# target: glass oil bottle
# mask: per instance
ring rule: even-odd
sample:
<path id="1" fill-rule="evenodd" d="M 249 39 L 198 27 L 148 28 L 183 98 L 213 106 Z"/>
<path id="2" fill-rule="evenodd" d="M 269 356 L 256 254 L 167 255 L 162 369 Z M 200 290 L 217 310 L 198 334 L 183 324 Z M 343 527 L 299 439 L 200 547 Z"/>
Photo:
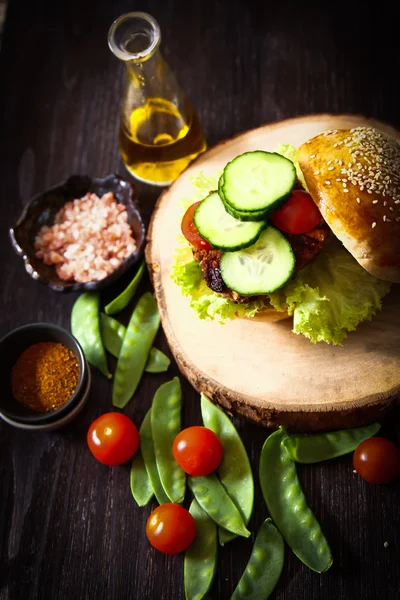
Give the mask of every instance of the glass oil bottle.
<path id="1" fill-rule="evenodd" d="M 173 182 L 190 162 L 206 149 L 206 144 L 198 117 L 192 105 L 177 82 L 159 50 L 161 35 L 159 24 L 153 17 L 145 13 L 136 12 L 123 15 L 112 24 L 108 36 L 109 47 L 116 57 L 125 63 L 127 80 L 123 98 L 119 141 L 122 158 L 126 167 L 134 177 L 147 183 L 163 186 Z"/>

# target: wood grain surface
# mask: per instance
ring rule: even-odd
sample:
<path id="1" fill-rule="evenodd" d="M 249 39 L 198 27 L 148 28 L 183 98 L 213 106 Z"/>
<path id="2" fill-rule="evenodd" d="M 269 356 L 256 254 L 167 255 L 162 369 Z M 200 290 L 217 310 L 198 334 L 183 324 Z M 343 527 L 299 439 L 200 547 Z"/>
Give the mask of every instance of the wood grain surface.
<path id="1" fill-rule="evenodd" d="M 272 322 L 270 314 L 260 315 L 255 319 L 234 319 L 223 323 L 201 320 L 171 278 L 171 271 L 181 232 L 180 225 L 184 210 L 181 199 L 189 201 L 195 190 L 191 179 L 201 171 L 205 176 L 218 177 L 226 164 L 239 154 L 258 149 L 272 151 L 281 143 L 289 143 L 297 147 L 321 132 L 330 129 L 350 129 L 357 126 L 373 126 L 398 137 L 397 132 L 381 123 L 359 117 L 320 115 L 311 115 L 263 126 L 222 142 L 198 158 L 159 198 L 149 226 L 146 256 L 161 314 L 162 324 L 170 346 L 182 372 L 199 392 L 203 392 L 231 412 L 270 427 L 284 426 L 291 430 L 305 432 L 364 425 L 375 420 L 393 404 L 400 391 L 400 286 L 394 286 L 390 295 L 384 300 L 383 309 L 372 321 L 361 326 L 340 346 L 310 343 L 304 336 L 292 335 L 292 319 Z M 365 378 L 367 370 L 372 376 Z"/>
<path id="2" fill-rule="evenodd" d="M 398 104 L 398 24 L 394 14 L 381 3 L 377 6 L 323 3 L 316 7 L 281 2 L 145 0 L 139 4 L 125 0 L 59 0 L 10 0 L 0 53 L 0 195 L 1 199 L 0 262 L 1 317 L 0 336 L 25 323 L 43 320 L 69 328 L 70 311 L 76 296 L 54 294 L 27 276 L 19 259 L 14 255 L 6 233 L 32 195 L 76 172 L 100 176 L 115 171 L 124 174 L 117 143 L 120 101 L 124 86 L 124 69 L 109 52 L 106 41 L 108 27 L 117 16 L 131 10 L 147 10 L 159 20 L 163 35 L 162 52 L 196 106 L 210 146 L 241 132 L 281 119 L 318 112 L 363 114 L 400 127 Z M 95 417 L 111 409 L 111 383 L 94 371 L 90 399 L 78 419 L 65 428 L 49 434 L 29 434 L 0 423 L 0 600 L 128 600 L 184 600 L 182 556 L 165 557 L 148 546 L 143 529 L 152 507 L 137 508 L 129 491 L 129 467 L 108 468 L 94 461 L 86 448 L 85 433 Z M 327 573 L 320 576 L 306 568 L 286 549 L 284 570 L 273 597 L 277 600 L 377 600 L 397 600 L 400 596 L 400 483 L 379 487 L 366 484 L 353 471 L 350 455 L 331 462 L 298 468 L 303 488 L 332 548 L 335 563 Z M 250 524 L 252 538 L 234 541 L 219 551 L 218 570 L 209 600 L 228 600 L 247 562 L 256 533 L 267 514 L 257 478 L 260 451 L 268 431 L 235 418 L 255 474 L 255 510 Z M 174 361 L 168 374 L 158 376 L 146 374 L 135 398 L 124 411 L 139 425 L 159 384 L 180 373 Z M 184 426 L 200 424 L 198 393 L 181 377 L 184 395 Z M 142 208 L 149 218 L 159 191 L 140 185 Z M 399 443 L 399 423 L 393 418 L 383 426 L 383 433 Z M 102 297 L 106 302 L 126 284 L 124 278 Z M 155 344 L 169 353 L 164 334 L 160 331 Z M 130 311 L 121 314 L 125 323 Z M 141 290 L 151 287 L 147 279 Z"/>

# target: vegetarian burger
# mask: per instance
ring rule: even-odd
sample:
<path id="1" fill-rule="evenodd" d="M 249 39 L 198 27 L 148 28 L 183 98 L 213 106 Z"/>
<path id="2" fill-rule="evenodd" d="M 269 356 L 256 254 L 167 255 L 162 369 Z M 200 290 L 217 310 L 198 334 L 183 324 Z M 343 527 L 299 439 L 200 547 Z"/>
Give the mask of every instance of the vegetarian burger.
<path id="1" fill-rule="evenodd" d="M 339 344 L 363 320 L 370 319 L 381 307 L 381 300 L 390 289 L 390 282 L 400 283 L 400 146 L 396 140 L 372 128 L 359 127 L 351 130 L 332 130 L 324 132 L 303 144 L 298 150 L 288 145 L 281 146 L 274 152 L 255 151 L 242 154 L 227 164 L 222 173 L 213 179 L 200 175 L 194 182 L 199 200 L 191 203 L 182 220 L 182 232 L 187 240 L 177 253 L 172 275 L 200 317 L 221 319 L 252 316 L 267 310 L 293 316 L 293 332 L 306 335 L 310 340 Z"/>

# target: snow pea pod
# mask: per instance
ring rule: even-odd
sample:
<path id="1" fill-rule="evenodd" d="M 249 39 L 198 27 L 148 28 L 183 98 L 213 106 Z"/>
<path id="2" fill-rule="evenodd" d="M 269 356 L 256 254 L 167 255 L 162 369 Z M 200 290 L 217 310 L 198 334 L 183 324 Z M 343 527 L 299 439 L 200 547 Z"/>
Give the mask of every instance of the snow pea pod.
<path id="1" fill-rule="evenodd" d="M 105 349 L 116 358 L 118 358 L 126 332 L 126 327 L 114 318 L 101 313 L 100 317 L 101 333 Z M 170 359 L 161 351 L 156 348 L 152 347 L 144 370 L 150 373 L 158 373 L 167 371 L 170 364 Z"/>
<path id="2" fill-rule="evenodd" d="M 142 261 L 133 279 L 130 283 L 116 298 L 106 305 L 105 310 L 105 314 L 110 315 L 115 314 L 122 311 L 129 303 L 132 299 L 140 283 L 144 273 L 145 269 L 145 265 L 144 261 Z"/>
<path id="3" fill-rule="evenodd" d="M 153 373 L 157 373 L 166 372 L 170 364 L 170 359 L 163 352 L 156 348 L 152 346 L 145 369 L 146 372 Z"/>
<path id="4" fill-rule="evenodd" d="M 180 381 L 178 377 L 174 377 L 171 381 L 165 383 L 159 387 L 154 396 L 152 404 L 151 415 L 151 424 L 153 436 L 155 456 L 160 479 L 165 492 L 171 502 L 179 503 L 183 502 L 186 486 L 186 477 L 185 473 L 174 459 L 172 448 L 174 439 L 181 429 L 181 411 L 182 395 Z"/>
<path id="5" fill-rule="evenodd" d="M 328 460 L 354 451 L 361 442 L 373 436 L 380 430 L 380 423 L 372 423 L 372 424 L 362 427 L 317 434 L 307 435 L 295 435 L 287 437 L 283 440 L 283 444 L 290 457 L 296 462 L 309 464 Z"/>
<path id="6" fill-rule="evenodd" d="M 269 436 L 265 442 L 261 452 L 260 463 L 260 483 L 264 499 L 271 517 L 291 549 L 302 562 L 311 569 L 320 573 L 326 571 L 332 565 L 332 557 L 328 543 L 323 534 L 317 519 L 308 506 L 297 475 L 295 463 L 286 451 L 282 443 L 288 436 L 284 428 L 280 428 Z"/>
<path id="7" fill-rule="evenodd" d="M 144 462 L 142 446 L 145 444 L 145 440 L 149 425 L 150 417 L 149 415 L 146 422 L 147 414 L 139 430 L 140 446 L 139 452 L 137 451 L 132 460 L 130 474 L 130 484 L 131 492 L 139 507 L 140 506 L 144 506 L 149 503 L 154 494 L 153 487 L 151 482 Z"/>
<path id="8" fill-rule="evenodd" d="M 154 448 L 151 424 L 151 408 L 147 413 L 142 423 L 140 430 L 140 448 L 149 480 L 157 500 L 160 505 L 169 502 L 169 499 L 165 493 L 161 483 L 157 467 Z"/>
<path id="9" fill-rule="evenodd" d="M 126 327 L 120 322 L 102 313 L 100 315 L 100 324 L 101 334 L 105 348 L 108 352 L 116 358 L 118 358 L 126 332 Z"/>
<path id="10" fill-rule="evenodd" d="M 230 600 L 267 600 L 270 596 L 278 582 L 283 568 L 284 560 L 284 542 L 280 533 L 270 519 L 266 519 L 260 529 L 257 536 L 246 568 Z"/>
<path id="11" fill-rule="evenodd" d="M 99 316 L 100 296 L 98 292 L 88 292 L 79 296 L 72 309 L 71 318 L 71 331 L 80 343 L 83 349 L 86 358 L 92 365 L 100 370 L 107 378 L 112 378 L 108 368 L 106 355 L 100 332 L 100 320 Z"/>
<path id="12" fill-rule="evenodd" d="M 245 526 L 249 521 L 252 513 L 254 498 L 254 482 L 251 468 L 247 453 L 240 437 L 235 427 L 227 415 L 203 394 L 201 394 L 201 409 L 203 422 L 205 426 L 213 431 L 219 438 L 223 446 L 223 457 L 218 469 L 219 478 L 221 482 L 241 513 Z M 222 546 L 237 536 L 232 533 L 220 528 L 219 533 L 219 540 Z"/>
<path id="13" fill-rule="evenodd" d="M 217 527 L 213 520 L 204 512 L 195 499 L 191 503 L 189 511 L 195 520 L 196 526 L 196 536 L 193 542 L 185 552 L 184 563 L 184 582 L 185 596 L 186 600 L 201 600 L 208 592 L 212 584 L 215 575 L 217 563 Z"/>
<path id="14" fill-rule="evenodd" d="M 122 345 L 117 365 L 114 379 L 112 399 L 113 405 L 123 409 L 134 394 L 141 379 L 148 357 L 151 348 L 160 323 L 160 318 L 156 301 L 151 293 L 147 292 L 142 295 L 133 311 Z"/>
<path id="15" fill-rule="evenodd" d="M 243 519 L 238 509 L 214 473 L 206 476 L 190 476 L 188 479 L 189 486 L 195 498 L 203 510 L 221 527 L 237 535 L 245 537 L 249 537 L 250 533 L 244 524 Z"/>

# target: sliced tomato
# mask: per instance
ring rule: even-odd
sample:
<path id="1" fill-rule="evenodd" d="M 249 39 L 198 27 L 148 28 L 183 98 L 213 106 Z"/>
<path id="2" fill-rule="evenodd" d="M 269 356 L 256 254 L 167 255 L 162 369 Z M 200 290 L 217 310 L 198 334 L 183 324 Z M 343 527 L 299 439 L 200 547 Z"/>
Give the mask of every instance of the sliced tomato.
<path id="1" fill-rule="evenodd" d="M 181 431 L 176 437 L 173 444 L 173 453 L 176 461 L 187 474 L 194 476 L 199 476 L 208 475 L 216 469 L 222 460 L 223 449 L 221 441 L 213 431 L 203 426 L 192 426 Z"/>
<path id="2" fill-rule="evenodd" d="M 376 436 L 363 441 L 356 449 L 353 456 L 353 461 L 354 467 L 358 474 L 369 483 L 376 484 L 383 484 L 391 482 L 400 475 L 400 452 L 394 444 L 389 440 L 385 438 Z"/>
<path id="3" fill-rule="evenodd" d="M 196 525 L 193 516 L 184 508 L 178 504 L 170 503 L 162 504 L 152 512 L 148 519 L 146 527 L 146 535 L 151 545 L 158 550 L 166 554 L 176 554 L 187 549 L 194 539 L 196 532 Z"/>
<path id="4" fill-rule="evenodd" d="M 193 219 L 195 210 L 201 201 L 197 201 L 188 208 L 183 217 L 181 225 L 181 230 L 183 234 L 190 244 L 194 246 L 195 248 L 208 250 L 212 248 L 211 244 L 207 241 L 202 238 L 199 233 L 196 227 Z"/>
<path id="5" fill-rule="evenodd" d="M 321 219 L 321 213 L 309 194 L 301 190 L 294 190 L 291 195 L 282 208 L 274 212 L 270 217 L 270 221 L 281 231 L 291 234 L 299 234 L 308 232 L 318 225 Z"/>

